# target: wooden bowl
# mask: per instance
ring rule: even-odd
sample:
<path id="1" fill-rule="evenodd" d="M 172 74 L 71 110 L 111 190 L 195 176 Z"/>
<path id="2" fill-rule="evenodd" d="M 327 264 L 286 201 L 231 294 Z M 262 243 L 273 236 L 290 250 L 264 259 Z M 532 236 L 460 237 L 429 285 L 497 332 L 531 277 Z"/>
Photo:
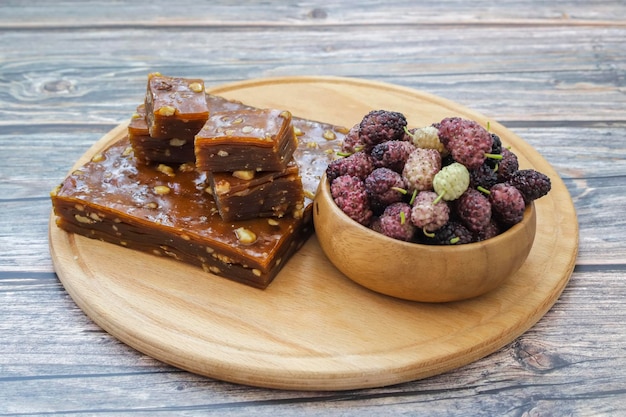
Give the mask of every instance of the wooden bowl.
<path id="1" fill-rule="evenodd" d="M 527 258 L 534 240 L 536 229 L 536 212 L 532 203 L 527 207 L 522 221 L 496 237 L 480 242 L 451 246 L 440 246 L 411 243 L 390 238 L 361 225 L 344 214 L 335 203 L 331 195 L 328 181 L 324 175 L 315 198 L 313 215 L 316 234 L 323 251 L 336 268 L 353 281 L 376 292 L 407 300 L 426 302 L 447 302 L 472 298 L 493 290 L 520 268 Z"/>

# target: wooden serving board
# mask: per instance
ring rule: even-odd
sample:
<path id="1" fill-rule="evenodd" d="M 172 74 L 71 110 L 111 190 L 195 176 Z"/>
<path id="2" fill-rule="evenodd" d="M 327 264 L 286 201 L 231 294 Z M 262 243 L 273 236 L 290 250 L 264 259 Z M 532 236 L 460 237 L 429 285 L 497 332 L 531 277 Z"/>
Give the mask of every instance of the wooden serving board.
<path id="1" fill-rule="evenodd" d="M 549 195 L 537 201 L 537 236 L 530 256 L 520 271 L 491 293 L 468 301 L 440 304 L 428 304 L 404 301 L 374 293 L 357 285 L 337 271 L 326 258 L 314 237 L 293 257 L 266 290 L 259 290 L 205 273 L 198 268 L 67 233 L 55 227 L 52 214 L 49 228 L 51 253 L 59 279 L 80 308 L 108 333 L 143 353 L 180 368 L 222 380 L 262 387 L 305 390 L 339 390 L 383 386 L 427 377 L 457 368 L 494 352 L 529 329 L 550 309 L 568 282 L 574 266 L 578 248 L 578 224 L 571 197 L 557 173 L 532 147 L 494 120 L 489 125 L 518 156 L 521 167 L 533 167 L 551 176 L 554 185 Z M 411 127 L 426 125 L 455 114 L 487 124 L 488 118 L 447 100 L 403 87 L 356 79 L 321 77 L 294 77 L 253 80 L 213 88 L 212 93 L 257 106 L 289 109 L 296 115 L 351 127 L 373 108 L 404 112 Z M 77 167 L 107 145 L 125 136 L 124 124 L 105 135 L 76 163 Z"/>

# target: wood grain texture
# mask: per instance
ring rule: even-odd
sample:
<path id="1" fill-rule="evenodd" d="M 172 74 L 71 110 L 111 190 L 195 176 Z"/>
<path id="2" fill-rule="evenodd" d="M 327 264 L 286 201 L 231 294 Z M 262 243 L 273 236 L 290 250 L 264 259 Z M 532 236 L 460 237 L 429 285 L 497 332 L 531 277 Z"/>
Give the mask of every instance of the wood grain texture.
<path id="1" fill-rule="evenodd" d="M 377 415 L 386 414 L 444 416 L 473 414 L 479 416 L 612 416 L 626 414 L 626 346 L 625 223 L 622 213 L 625 208 L 626 66 L 624 1 L 585 1 L 419 2 L 396 0 L 389 2 L 212 2 L 198 8 L 198 2 L 177 2 L 181 7 L 170 13 L 172 3 L 157 0 L 139 5 L 134 2 L 22 1 L 0 2 L 0 300 L 0 415 L 272 415 Z M 77 308 L 54 275 L 47 242 L 49 190 L 60 181 L 75 160 L 106 132 L 125 120 L 143 94 L 145 73 L 152 71 L 202 77 L 211 85 L 266 76 L 335 75 L 382 81 L 426 91 L 460 103 L 503 124 L 538 150 L 562 177 L 574 201 L 580 225 L 580 249 L 572 279 L 555 305 L 533 328 L 513 342 L 481 360 L 450 373 L 390 387 L 336 393 L 263 390 L 215 381 L 168 367 L 121 344 L 98 328 Z"/>
<path id="2" fill-rule="evenodd" d="M 530 7 L 520 7 L 520 3 L 513 0 L 500 1 L 497 8 L 489 1 L 475 1 L 470 4 L 459 0 L 450 0 L 443 2 L 424 1 L 417 4 L 400 0 L 394 0 L 383 3 L 373 0 L 361 1 L 357 8 L 335 1 L 319 3 L 311 2 L 243 1 L 236 8 L 229 0 L 219 0 L 205 3 L 186 0 L 177 2 L 177 7 L 169 8 L 165 19 L 163 5 L 155 2 L 145 6 L 128 0 L 117 1 L 113 8 L 108 1 L 93 1 L 88 4 L 77 0 L 54 3 L 38 0 L 19 7 L 8 7 L 0 20 L 5 27 L 20 28 L 119 26 L 157 27 L 209 25 L 216 26 L 249 26 L 351 25 L 373 26 L 393 24 L 416 23 L 427 25 L 456 24 L 547 24 L 551 25 L 606 24 L 623 25 L 622 17 L 626 8 L 623 4 L 597 1 L 593 2 L 575 1 L 551 3 L 537 3 Z M 247 13 L 236 13 L 244 7 Z"/>

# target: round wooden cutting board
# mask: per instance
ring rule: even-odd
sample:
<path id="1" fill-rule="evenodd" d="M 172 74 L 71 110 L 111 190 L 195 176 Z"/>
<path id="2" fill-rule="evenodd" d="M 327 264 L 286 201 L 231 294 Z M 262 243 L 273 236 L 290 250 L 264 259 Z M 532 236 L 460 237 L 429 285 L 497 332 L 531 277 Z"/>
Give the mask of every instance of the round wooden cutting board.
<path id="1" fill-rule="evenodd" d="M 552 191 L 537 202 L 537 235 L 530 256 L 519 272 L 509 277 L 501 287 L 481 297 L 462 302 L 431 304 L 403 301 L 369 291 L 350 281 L 329 263 L 314 236 L 288 263 L 266 290 L 259 290 L 205 273 L 198 268 L 64 232 L 55 226 L 53 213 L 50 224 L 50 247 L 55 269 L 66 290 L 85 313 L 110 334 L 143 353 L 180 368 L 217 379 L 263 387 L 305 390 L 341 390 L 383 386 L 422 378 L 452 370 L 494 352 L 529 329 L 550 309 L 565 287 L 574 268 L 578 247 L 578 223 L 571 197 L 557 173 L 532 147 L 494 120 L 489 125 L 518 156 L 521 168 L 534 168 L 552 177 Z M 487 125 L 488 118 L 447 100 L 403 87 L 356 79 L 324 77 L 292 77 L 255 80 L 215 87 L 210 92 L 255 106 L 287 109 L 298 116 L 351 127 L 373 108 L 404 112 L 411 127 L 428 125 L 445 117 L 461 115 Z M 126 135 L 125 124 L 108 133 L 76 163 L 81 164 L 97 151 Z"/>

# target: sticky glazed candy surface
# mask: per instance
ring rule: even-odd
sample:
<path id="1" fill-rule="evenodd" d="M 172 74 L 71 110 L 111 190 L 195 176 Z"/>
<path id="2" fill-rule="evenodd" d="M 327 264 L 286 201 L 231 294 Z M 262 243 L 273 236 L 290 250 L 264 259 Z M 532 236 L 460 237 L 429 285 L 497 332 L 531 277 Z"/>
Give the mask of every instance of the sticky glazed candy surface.
<path id="1" fill-rule="evenodd" d="M 127 135 L 97 154 L 88 162 L 72 172 L 51 194 L 57 225 L 64 230 L 129 248 L 199 266 L 208 272 L 259 288 L 266 288 L 292 254 L 303 244 L 313 231 L 311 211 L 313 197 L 327 165 L 334 158 L 347 131 L 342 127 L 294 117 L 293 123 L 298 145 L 293 154 L 305 198 L 302 216 L 286 216 L 233 221 L 225 221 L 221 217 L 214 197 L 207 191 L 211 185 L 206 173 L 199 172 L 194 164 L 189 162 L 180 164 L 154 163 L 147 164 L 139 160 Z M 244 105 L 207 95 L 207 99 L 237 107 Z M 290 167 L 285 178 L 292 181 L 296 167 Z M 234 188 L 242 186 L 235 180 Z"/>
<path id="2" fill-rule="evenodd" d="M 208 174 L 212 194 L 217 205 L 221 218 L 227 221 L 246 219 L 257 217 L 281 217 L 288 215 L 299 217 L 303 216 L 304 202 L 304 192 L 297 164 L 293 158 L 283 171 L 265 171 L 261 172 L 249 171 L 221 172 Z"/>
<path id="3" fill-rule="evenodd" d="M 243 110 L 213 113 L 195 138 L 195 151 L 197 168 L 202 171 L 217 172 L 239 170 L 270 171 L 279 171 L 285 169 L 297 145 L 294 129 L 291 124 L 292 117 L 290 112 L 276 109 L 259 109 L 249 110 Z"/>
<path id="4" fill-rule="evenodd" d="M 82 167 L 73 172 L 52 196 L 58 225 L 66 230 L 160 256 L 166 256 L 200 266 L 210 272 L 260 287 L 265 287 L 279 270 L 281 262 L 300 246 L 311 233 L 310 214 L 297 219 L 289 216 L 278 219 L 256 219 L 226 223 L 219 215 L 216 204 L 206 189 L 208 185 L 205 175 L 197 172 L 192 166 L 182 165 L 176 169 L 163 165 L 155 167 L 137 164 L 127 139 L 123 139 L 95 157 Z M 241 238 L 242 234 L 248 235 L 246 239 Z"/>
<path id="5" fill-rule="evenodd" d="M 148 82 L 145 100 L 147 121 L 150 136 L 154 138 L 166 138 L 191 139 L 202 127 L 210 115 L 207 103 L 204 97 L 204 82 L 200 79 L 190 79 L 150 74 L 148 78 Z"/>

